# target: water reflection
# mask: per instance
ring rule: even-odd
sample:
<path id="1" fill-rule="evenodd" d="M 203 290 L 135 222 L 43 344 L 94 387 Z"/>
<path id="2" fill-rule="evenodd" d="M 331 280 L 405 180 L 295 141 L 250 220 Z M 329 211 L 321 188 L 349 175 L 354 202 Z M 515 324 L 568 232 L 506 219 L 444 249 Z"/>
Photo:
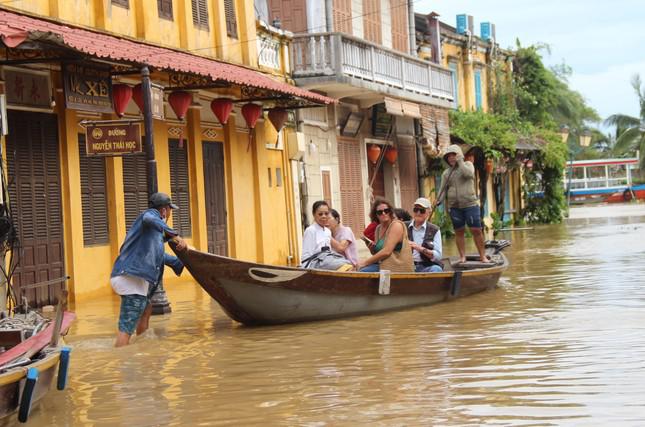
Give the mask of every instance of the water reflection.
<path id="1" fill-rule="evenodd" d="M 119 301 L 96 301 L 77 308 L 79 318 L 68 339 L 74 348 L 69 390 L 63 393 L 53 390 L 31 416 L 32 425 L 300 425 L 305 426 L 374 425 L 640 425 L 645 421 L 643 397 L 645 390 L 645 280 L 641 274 L 645 250 L 645 216 L 639 217 L 571 220 L 566 224 L 507 233 L 513 244 L 508 253 L 512 267 L 501 281 L 499 289 L 438 306 L 368 317 L 276 327 L 248 328 L 229 320 L 212 300 L 194 284 L 168 289 L 173 306 L 173 315 L 153 318 L 153 329 L 130 346 L 119 350 L 111 348 Z M 454 242 L 447 242 L 446 249 L 454 251 Z"/>

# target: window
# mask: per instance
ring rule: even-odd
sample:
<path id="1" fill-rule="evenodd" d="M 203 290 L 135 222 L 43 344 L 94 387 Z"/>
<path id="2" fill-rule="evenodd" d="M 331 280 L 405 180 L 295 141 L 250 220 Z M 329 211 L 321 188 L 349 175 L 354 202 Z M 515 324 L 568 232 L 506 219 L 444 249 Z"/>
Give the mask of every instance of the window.
<path id="1" fill-rule="evenodd" d="M 208 21 L 208 17 L 207 0 L 191 0 L 192 7 L 192 11 L 193 23 L 197 26 L 207 30 L 209 29 Z"/>
<path id="2" fill-rule="evenodd" d="M 227 34 L 229 37 L 236 38 L 238 37 L 237 33 L 237 29 L 236 14 L 235 9 L 234 0 L 224 0 L 224 4 L 225 16 L 226 20 Z"/>
<path id="3" fill-rule="evenodd" d="M 173 20 L 173 13 L 172 0 L 157 0 L 158 12 L 159 17 L 162 18 L 166 19 Z"/>
<path id="4" fill-rule="evenodd" d="M 86 147 L 85 135 L 79 134 L 78 138 L 79 142 L 79 161 L 81 189 L 83 232 L 84 245 L 88 246 L 93 245 L 105 244 L 109 242 L 109 234 L 107 216 L 106 166 L 104 158 L 95 156 L 87 156 Z"/>
<path id="5" fill-rule="evenodd" d="M 189 182 L 187 150 L 185 146 L 180 148 L 178 140 L 169 140 L 170 179 L 171 183 L 171 200 L 180 208 L 172 212 L 173 224 L 173 228 L 178 231 L 181 236 L 188 237 L 192 235 L 190 211 L 190 201 Z"/>
<path id="6" fill-rule="evenodd" d="M 481 76 L 481 72 L 482 71 L 478 70 L 474 72 L 475 88 L 475 106 L 477 110 L 481 110 L 482 108 L 482 89 Z"/>
<path id="7" fill-rule="evenodd" d="M 129 0 L 111 0 L 111 2 L 112 4 L 126 8 L 129 8 Z"/>
<path id="8" fill-rule="evenodd" d="M 450 62 L 449 67 L 452 72 L 452 79 L 454 95 L 454 107 L 455 109 L 459 109 L 459 88 L 458 81 L 459 83 L 458 76 L 458 66 L 456 62 Z"/>

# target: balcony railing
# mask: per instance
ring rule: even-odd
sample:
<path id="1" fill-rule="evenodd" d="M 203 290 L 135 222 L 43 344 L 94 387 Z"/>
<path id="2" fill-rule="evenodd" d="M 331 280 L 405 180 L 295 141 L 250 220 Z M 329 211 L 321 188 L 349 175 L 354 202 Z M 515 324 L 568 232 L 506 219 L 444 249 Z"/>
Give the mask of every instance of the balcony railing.
<path id="1" fill-rule="evenodd" d="M 261 21 L 257 21 L 257 38 L 258 64 L 262 67 L 268 68 L 278 72 L 283 71 L 288 72 L 290 67 L 289 62 L 289 51 L 288 47 L 292 34 L 288 32 L 272 27 Z"/>
<path id="2" fill-rule="evenodd" d="M 294 79 L 321 76 L 347 76 L 396 88 L 406 92 L 439 98 L 449 101 L 454 100 L 452 73 L 450 69 L 422 60 L 410 55 L 393 50 L 341 33 L 295 34 L 292 44 L 293 75 Z"/>

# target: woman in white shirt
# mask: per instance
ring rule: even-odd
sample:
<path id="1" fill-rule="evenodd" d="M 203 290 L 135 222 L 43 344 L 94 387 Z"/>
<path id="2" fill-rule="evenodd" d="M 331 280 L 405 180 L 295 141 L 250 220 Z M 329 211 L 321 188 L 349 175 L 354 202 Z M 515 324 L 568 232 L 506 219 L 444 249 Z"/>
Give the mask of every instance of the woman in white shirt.
<path id="1" fill-rule="evenodd" d="M 333 240 L 328 224 L 330 216 L 330 208 L 326 201 L 321 200 L 314 203 L 312 209 L 314 219 L 314 223 L 307 227 L 303 236 L 301 263 L 301 267 L 330 270 L 350 270 L 352 266 L 351 262 L 341 255 L 331 251 L 331 248 L 339 244 Z"/>

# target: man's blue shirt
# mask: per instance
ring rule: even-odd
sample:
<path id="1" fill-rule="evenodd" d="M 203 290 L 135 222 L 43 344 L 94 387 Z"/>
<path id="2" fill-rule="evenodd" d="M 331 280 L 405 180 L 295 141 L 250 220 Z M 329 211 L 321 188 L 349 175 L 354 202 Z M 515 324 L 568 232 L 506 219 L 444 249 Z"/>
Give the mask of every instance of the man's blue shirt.
<path id="1" fill-rule="evenodd" d="M 164 244 L 170 238 L 179 234 L 165 223 L 158 210 L 150 208 L 139 215 L 128 232 L 112 270 L 111 277 L 122 275 L 129 275 L 139 277 L 149 282 L 151 286 L 156 286 L 162 277 L 164 265 L 170 266 L 176 274 L 180 275 L 183 269 L 183 265 L 177 257 L 165 253 Z"/>

